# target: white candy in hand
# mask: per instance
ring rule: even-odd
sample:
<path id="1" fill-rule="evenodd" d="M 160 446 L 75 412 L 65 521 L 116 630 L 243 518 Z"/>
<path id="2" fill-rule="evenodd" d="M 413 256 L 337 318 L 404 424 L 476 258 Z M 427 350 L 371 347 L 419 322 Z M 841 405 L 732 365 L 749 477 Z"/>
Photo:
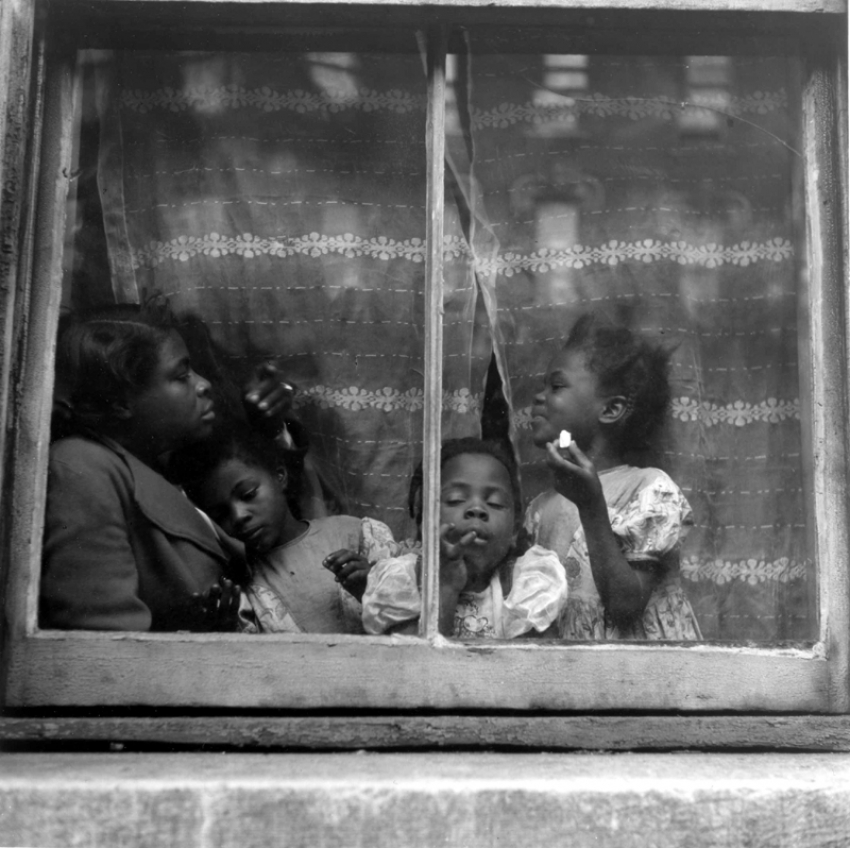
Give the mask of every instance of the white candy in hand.
<path id="1" fill-rule="evenodd" d="M 559 448 L 563 449 L 568 448 L 572 440 L 570 432 L 565 430 L 561 430 L 559 438 Z"/>

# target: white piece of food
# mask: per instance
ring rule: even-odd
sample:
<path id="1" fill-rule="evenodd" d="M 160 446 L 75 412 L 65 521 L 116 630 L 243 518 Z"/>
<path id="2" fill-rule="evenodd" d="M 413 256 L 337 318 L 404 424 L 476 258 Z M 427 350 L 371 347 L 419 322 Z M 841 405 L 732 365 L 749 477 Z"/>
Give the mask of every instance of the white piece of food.
<path id="1" fill-rule="evenodd" d="M 561 430 L 559 438 L 559 448 L 567 448 L 572 440 L 571 434 L 565 430 Z"/>

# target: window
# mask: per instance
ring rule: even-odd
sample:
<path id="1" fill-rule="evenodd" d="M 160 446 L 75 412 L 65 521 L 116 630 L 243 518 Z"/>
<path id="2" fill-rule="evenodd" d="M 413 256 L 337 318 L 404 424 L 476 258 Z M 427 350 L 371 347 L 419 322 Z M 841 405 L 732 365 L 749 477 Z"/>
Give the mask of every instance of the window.
<path id="1" fill-rule="evenodd" d="M 97 15 L 84 6 L 47 11 L 33 70 L 33 204 L 17 201 L 22 241 L 19 294 L 6 319 L 21 322 L 10 383 L 6 488 L 15 507 L 6 524 L 8 575 L 7 703 L 14 708 L 144 707 L 287 710 L 589 710 L 839 712 L 847 710 L 846 370 L 841 235 L 841 171 L 834 112 L 839 48 L 815 15 L 765 13 L 769 37 L 749 18 L 698 13 L 605 15 L 572 9 L 446 10 L 442 27 L 426 26 L 418 9 L 391 9 L 383 28 L 366 28 L 356 9 L 328 25 L 319 10 L 253 9 L 249 28 L 228 6 L 206 27 L 212 5 L 191 2 L 186 16 L 121 0 L 104 0 Z M 361 513 L 375 509 L 404 533 L 403 484 L 421 444 L 425 474 L 424 611 L 421 637 L 269 636 L 39 631 L 36 619 L 54 333 L 62 303 L 99 296 L 106 265 L 116 299 L 132 300 L 143 287 L 161 287 L 201 314 L 235 356 L 279 354 L 292 365 L 309 349 L 300 412 L 320 437 L 318 456 L 331 457 L 349 437 L 345 415 L 368 408 L 358 449 L 346 442 L 347 464 L 360 470 L 338 482 Z M 668 453 L 695 508 L 697 528 L 683 568 L 706 637 L 698 643 L 473 643 L 441 639 L 435 625 L 437 448 L 442 437 L 477 429 L 488 371 L 496 363 L 528 494 L 545 488 L 544 470 L 528 443 L 528 407 L 569 317 L 602 301 L 641 329 L 676 332 L 676 386 Z M 362 447 L 379 438 L 400 445 L 394 455 Z M 386 385 L 362 390 L 363 374 L 382 376 Z M 335 321 L 331 332 L 315 333 L 317 320 Z M 280 322 L 287 322 L 286 349 L 278 349 Z M 387 423 L 400 408 L 416 414 Z"/>

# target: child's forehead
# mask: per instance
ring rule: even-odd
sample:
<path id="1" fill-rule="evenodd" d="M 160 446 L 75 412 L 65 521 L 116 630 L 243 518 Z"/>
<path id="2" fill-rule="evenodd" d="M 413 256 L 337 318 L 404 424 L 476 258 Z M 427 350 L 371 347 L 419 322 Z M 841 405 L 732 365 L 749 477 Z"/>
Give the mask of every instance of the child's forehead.
<path id="1" fill-rule="evenodd" d="M 471 483 L 493 485 L 498 485 L 510 491 L 510 474 L 502 462 L 492 455 L 484 453 L 463 453 L 449 459 L 443 466 L 441 473 L 441 481 L 444 486 L 453 483 Z"/>
<path id="2" fill-rule="evenodd" d="M 159 358 L 161 363 L 167 365 L 173 362 L 181 361 L 189 358 L 189 353 L 185 342 L 180 334 L 174 330 L 170 330 L 162 339 L 158 347 Z"/>

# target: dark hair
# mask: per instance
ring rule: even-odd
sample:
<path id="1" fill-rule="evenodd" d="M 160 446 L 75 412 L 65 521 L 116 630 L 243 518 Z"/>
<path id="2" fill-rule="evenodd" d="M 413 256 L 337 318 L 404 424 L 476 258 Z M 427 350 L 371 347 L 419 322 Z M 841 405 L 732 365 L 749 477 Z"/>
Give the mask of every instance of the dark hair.
<path id="1" fill-rule="evenodd" d="M 586 366 L 597 379 L 603 394 L 625 396 L 628 404 L 627 414 L 617 423 L 618 445 L 622 452 L 645 452 L 653 448 L 665 420 L 671 397 L 668 375 L 669 362 L 672 350 L 647 340 L 627 328 L 608 323 L 592 314 L 585 314 L 574 324 L 563 347 L 563 351 L 574 351 L 584 353 Z"/>
<path id="2" fill-rule="evenodd" d="M 194 500 L 211 474 L 224 463 L 233 460 L 241 461 L 247 465 L 261 469 L 274 476 L 285 464 L 283 452 L 274 441 L 239 422 L 234 422 L 215 431 L 213 436 L 203 442 L 189 446 L 180 452 L 180 477 L 187 494 Z"/>
<path id="3" fill-rule="evenodd" d="M 160 348 L 174 328 L 174 320 L 165 298 L 154 297 L 141 304 L 126 304 L 107 307 L 72 320 L 60 335 L 57 348 L 57 374 L 64 384 L 75 428 L 100 432 L 114 423 L 114 406 L 147 387 L 158 364 Z"/>
<path id="4" fill-rule="evenodd" d="M 514 504 L 515 516 L 518 521 L 521 516 L 521 494 L 517 464 L 512 454 L 502 443 L 471 437 L 446 440 L 441 446 L 440 459 L 441 470 L 449 460 L 465 454 L 475 454 L 491 456 L 503 465 L 508 472 Z M 409 514 L 420 524 L 422 519 L 421 502 L 421 492 L 423 484 L 423 469 L 421 461 L 413 473 L 408 496 L 408 504 Z"/>

